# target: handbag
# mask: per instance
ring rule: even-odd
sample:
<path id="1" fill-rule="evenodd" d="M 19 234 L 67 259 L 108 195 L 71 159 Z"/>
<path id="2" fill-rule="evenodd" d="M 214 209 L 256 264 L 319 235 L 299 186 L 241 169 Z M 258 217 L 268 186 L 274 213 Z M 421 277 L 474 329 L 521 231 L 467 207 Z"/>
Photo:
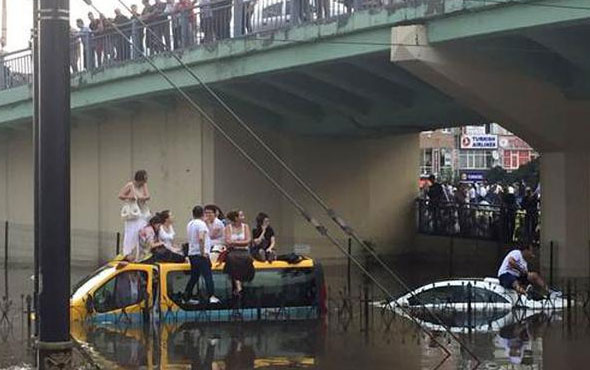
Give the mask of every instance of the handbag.
<path id="1" fill-rule="evenodd" d="M 122 206 L 121 213 L 121 217 L 125 220 L 133 220 L 138 218 L 142 216 L 142 213 L 140 208 L 136 200 L 132 201 L 128 201 Z"/>
<path id="2" fill-rule="evenodd" d="M 135 191 L 135 187 L 133 187 L 134 199 L 125 202 L 121 209 L 121 217 L 125 220 L 133 220 L 138 218 L 142 216 L 142 211 L 138 203 L 137 199 L 137 195 Z M 148 211 L 149 213 L 149 208 Z"/>

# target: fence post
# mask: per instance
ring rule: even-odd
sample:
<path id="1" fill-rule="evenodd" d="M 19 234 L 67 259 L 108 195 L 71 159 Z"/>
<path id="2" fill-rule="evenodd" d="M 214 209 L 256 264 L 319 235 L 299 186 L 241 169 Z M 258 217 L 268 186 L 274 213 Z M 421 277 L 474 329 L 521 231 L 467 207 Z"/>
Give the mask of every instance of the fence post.
<path id="1" fill-rule="evenodd" d="M 27 338 L 30 339 L 31 337 L 31 319 L 32 311 L 31 307 L 32 299 L 30 295 L 26 295 L 26 305 L 27 325 Z M 36 320 L 39 320 L 38 316 L 36 316 Z"/>
<path id="2" fill-rule="evenodd" d="M 554 260 L 554 242 L 552 241 L 550 241 L 550 254 L 549 277 L 549 285 L 552 286 L 553 286 L 553 280 Z"/>
<path id="3" fill-rule="evenodd" d="M 449 277 L 452 277 L 453 275 L 453 271 L 454 265 L 453 267 L 454 248 L 454 238 L 452 235 L 450 239 L 449 250 Z"/>
<path id="4" fill-rule="evenodd" d="M 347 290 L 349 297 L 351 294 L 351 263 L 352 243 L 352 239 L 348 237 L 348 243 L 347 272 Z"/>
<path id="5" fill-rule="evenodd" d="M 4 284 L 5 282 L 4 296 L 8 299 L 9 290 L 8 289 L 8 254 L 9 232 L 9 222 L 5 220 L 4 247 Z"/>

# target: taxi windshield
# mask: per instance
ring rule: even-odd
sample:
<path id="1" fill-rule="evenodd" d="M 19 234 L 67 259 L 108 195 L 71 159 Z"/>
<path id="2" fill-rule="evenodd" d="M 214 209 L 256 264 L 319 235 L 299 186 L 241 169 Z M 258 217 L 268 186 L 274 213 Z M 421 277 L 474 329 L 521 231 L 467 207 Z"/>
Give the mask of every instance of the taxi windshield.
<path id="1" fill-rule="evenodd" d="M 106 265 L 96 271 L 80 281 L 73 289 L 72 299 L 79 299 L 87 295 L 89 291 L 105 278 L 112 274 L 116 269 L 114 266 Z"/>

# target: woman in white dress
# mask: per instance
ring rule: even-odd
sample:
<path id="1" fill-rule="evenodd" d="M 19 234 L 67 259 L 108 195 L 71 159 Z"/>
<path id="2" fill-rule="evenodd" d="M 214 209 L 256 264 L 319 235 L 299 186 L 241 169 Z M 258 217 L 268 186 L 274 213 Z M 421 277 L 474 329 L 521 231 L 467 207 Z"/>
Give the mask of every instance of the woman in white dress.
<path id="1" fill-rule="evenodd" d="M 124 185 L 119 193 L 118 197 L 121 201 L 126 202 L 126 206 L 136 203 L 139 209 L 139 215 L 125 215 L 124 220 L 124 228 L 123 255 L 128 255 L 134 251 L 138 246 L 139 242 L 139 231 L 146 226 L 151 215 L 147 203 L 150 199 L 150 195 L 147 184 L 148 177 L 146 170 L 140 170 L 135 173 L 133 180 Z"/>

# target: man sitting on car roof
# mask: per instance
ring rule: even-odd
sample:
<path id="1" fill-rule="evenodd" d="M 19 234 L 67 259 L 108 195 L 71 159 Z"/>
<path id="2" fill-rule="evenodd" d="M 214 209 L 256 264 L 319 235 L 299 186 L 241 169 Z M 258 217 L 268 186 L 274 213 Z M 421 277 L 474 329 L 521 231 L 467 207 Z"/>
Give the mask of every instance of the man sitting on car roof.
<path id="1" fill-rule="evenodd" d="M 498 271 L 498 276 L 500 283 L 504 288 L 516 290 L 520 294 L 527 294 L 535 285 L 541 288 L 546 292 L 548 291 L 547 285 L 538 273 L 529 271 L 527 262 L 534 258 L 533 246 L 529 243 L 521 245 L 519 249 L 515 249 L 509 252 L 505 257 Z"/>

